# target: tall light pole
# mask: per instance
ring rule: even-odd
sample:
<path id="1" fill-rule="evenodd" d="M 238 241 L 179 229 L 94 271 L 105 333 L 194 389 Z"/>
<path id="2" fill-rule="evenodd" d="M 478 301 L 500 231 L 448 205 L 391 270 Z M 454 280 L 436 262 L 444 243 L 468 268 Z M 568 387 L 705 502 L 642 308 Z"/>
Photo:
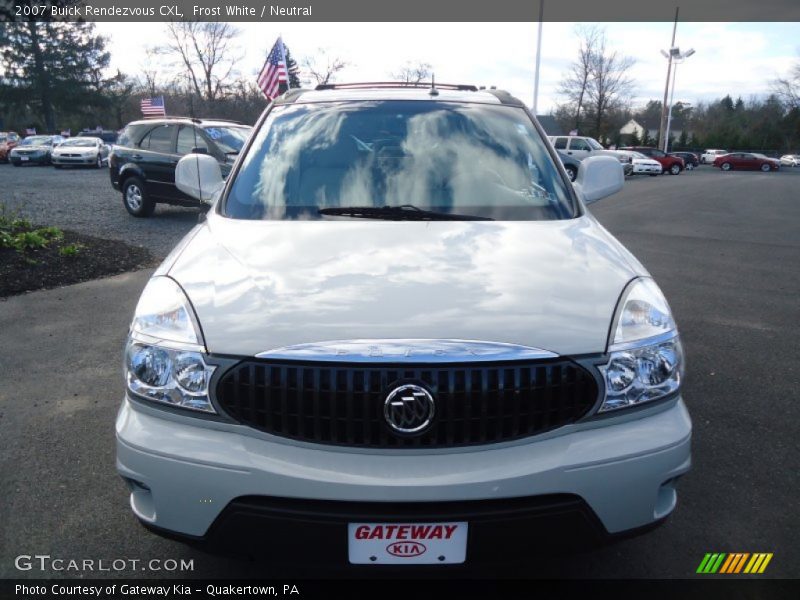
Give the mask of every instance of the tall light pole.
<path id="1" fill-rule="evenodd" d="M 661 114 L 659 132 L 659 142 L 663 145 L 664 134 L 667 114 L 667 104 L 668 100 L 673 57 L 673 51 L 677 50 L 675 47 L 675 40 L 679 11 L 679 7 L 676 7 L 675 19 L 673 28 L 671 45 L 669 53 L 662 50 L 662 54 L 668 59 L 668 68 Z"/>
<path id="2" fill-rule="evenodd" d="M 669 107 L 663 145 L 663 150 L 666 154 L 668 151 L 669 139 L 671 125 L 672 111 L 674 99 L 675 81 L 677 70 L 677 66 L 682 63 L 686 59 L 695 53 L 695 49 L 690 49 L 683 53 L 678 52 L 672 59 L 675 64 L 672 77 L 672 84 L 669 102 Z"/>
<path id="3" fill-rule="evenodd" d="M 534 90 L 532 111 L 535 117 L 537 115 L 538 103 L 539 76 L 541 51 L 542 29 L 543 14 L 544 0 L 540 0 L 537 45 L 536 56 L 535 71 Z"/>

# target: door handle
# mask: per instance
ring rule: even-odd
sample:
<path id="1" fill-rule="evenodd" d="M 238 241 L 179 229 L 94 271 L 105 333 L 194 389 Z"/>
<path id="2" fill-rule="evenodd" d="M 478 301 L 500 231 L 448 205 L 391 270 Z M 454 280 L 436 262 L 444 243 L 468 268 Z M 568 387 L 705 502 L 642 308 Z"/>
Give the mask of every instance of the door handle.
<path id="1" fill-rule="evenodd" d="M 135 160 L 140 160 L 143 158 L 142 155 L 138 154 L 135 154 L 130 157 L 134 159 Z"/>

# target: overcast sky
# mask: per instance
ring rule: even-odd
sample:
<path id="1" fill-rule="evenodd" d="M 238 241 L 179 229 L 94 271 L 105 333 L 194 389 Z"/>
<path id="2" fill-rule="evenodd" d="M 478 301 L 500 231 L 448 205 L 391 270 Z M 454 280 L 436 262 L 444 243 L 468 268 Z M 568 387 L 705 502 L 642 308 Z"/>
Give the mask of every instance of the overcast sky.
<path id="1" fill-rule="evenodd" d="M 532 105 L 537 23 L 235 23 L 241 32 L 238 69 L 243 75 L 254 77 L 279 33 L 298 61 L 322 48 L 351 65 L 339 74 L 338 81 L 383 81 L 407 60 L 432 63 L 437 82 L 472 84 L 502 87 Z M 800 23 L 678 23 L 676 44 L 683 50 L 693 47 L 697 52 L 677 69 L 675 100 L 690 102 L 715 99 L 728 93 L 745 98 L 769 92 L 769 80 L 785 73 L 800 54 Z M 663 97 L 667 63 L 658 50 L 669 47 L 673 23 L 603 23 L 612 48 L 637 60 L 631 74 L 636 83 L 634 105 Z M 555 89 L 577 54 L 576 23 L 552 22 L 543 25 L 539 113 L 547 113 L 559 100 Z M 98 30 L 109 37 L 113 68 L 132 75 L 141 71 L 146 47 L 164 39 L 162 23 L 97 23 Z"/>

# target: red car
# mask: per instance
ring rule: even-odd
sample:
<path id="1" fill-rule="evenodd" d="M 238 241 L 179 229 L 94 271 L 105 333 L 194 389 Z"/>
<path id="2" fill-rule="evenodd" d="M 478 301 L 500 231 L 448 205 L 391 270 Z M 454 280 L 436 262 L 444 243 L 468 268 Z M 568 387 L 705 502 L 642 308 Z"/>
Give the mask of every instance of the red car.
<path id="1" fill-rule="evenodd" d="M 677 175 L 685 169 L 685 163 L 683 159 L 679 157 L 667 154 L 657 148 L 636 146 L 638 147 L 625 147 L 620 149 L 627 150 L 636 151 L 661 164 L 664 173 L 668 173 L 672 175 Z"/>
<path id="2" fill-rule="evenodd" d="M 8 162 L 8 153 L 19 143 L 20 139 L 19 135 L 15 132 L 4 132 L 0 131 L 0 162 Z"/>
<path id="3" fill-rule="evenodd" d="M 746 170 L 760 170 L 764 172 L 768 172 L 772 170 L 776 171 L 780 169 L 780 160 L 770 158 L 762 154 L 755 153 L 736 152 L 722 155 L 714 159 L 713 166 L 721 169 L 724 171 L 729 171 L 733 169 Z"/>

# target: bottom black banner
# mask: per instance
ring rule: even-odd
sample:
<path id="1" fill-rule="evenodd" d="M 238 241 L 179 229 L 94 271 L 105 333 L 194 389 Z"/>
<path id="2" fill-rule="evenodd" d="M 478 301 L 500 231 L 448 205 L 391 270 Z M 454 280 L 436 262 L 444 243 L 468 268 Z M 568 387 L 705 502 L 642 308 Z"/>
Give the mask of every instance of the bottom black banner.
<path id="1" fill-rule="evenodd" d="M 83 598 L 97 598 L 107 600 L 185 599 L 206 600 L 217 598 L 270 598 L 293 599 L 372 598 L 383 600 L 401 599 L 406 600 L 495 599 L 532 599 L 578 597 L 588 600 L 613 594 L 615 598 L 645 598 L 649 600 L 699 598 L 704 600 L 795 599 L 800 598 L 800 580 L 734 580 L 721 578 L 700 580 L 509 580 L 431 579 L 351 579 L 276 581 L 206 580 L 117 580 L 108 579 L 86 580 L 82 579 L 56 580 L 0 580 L 0 598 L 74 599 Z"/>

